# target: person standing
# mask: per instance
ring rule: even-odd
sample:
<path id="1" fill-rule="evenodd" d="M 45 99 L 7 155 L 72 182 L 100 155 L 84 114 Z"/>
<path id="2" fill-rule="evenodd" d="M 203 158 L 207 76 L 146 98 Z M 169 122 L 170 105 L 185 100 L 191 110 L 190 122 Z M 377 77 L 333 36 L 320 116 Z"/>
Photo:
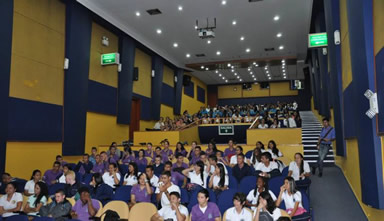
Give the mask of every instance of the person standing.
<path id="1" fill-rule="evenodd" d="M 332 141 L 336 140 L 335 139 L 335 131 L 333 127 L 329 125 L 329 120 L 328 118 L 324 118 L 322 122 L 323 122 L 323 127 L 320 134 L 317 147 L 318 151 L 318 155 L 317 166 L 319 168 L 319 172 L 318 176 L 322 178 L 323 170 L 323 162 L 331 148 Z M 316 172 L 316 166 L 312 166 L 312 173 L 315 174 Z"/>

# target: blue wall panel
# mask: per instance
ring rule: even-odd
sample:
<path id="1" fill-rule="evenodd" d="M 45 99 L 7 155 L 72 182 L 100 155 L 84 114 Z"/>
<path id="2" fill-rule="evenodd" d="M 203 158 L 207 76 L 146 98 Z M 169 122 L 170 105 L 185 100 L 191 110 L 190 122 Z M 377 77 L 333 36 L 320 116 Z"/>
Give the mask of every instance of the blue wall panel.
<path id="1" fill-rule="evenodd" d="M 354 82 L 351 82 L 349 86 L 344 90 L 343 95 L 343 100 L 344 100 L 343 104 L 344 126 L 344 136 L 346 139 L 350 139 L 358 137 L 357 136 L 356 127 L 355 125 L 356 107 L 354 96 L 353 85 Z"/>
<path id="2" fill-rule="evenodd" d="M 112 87 L 89 79 L 88 84 L 88 111 L 106 114 L 112 115 L 116 115 L 117 109 L 117 88 Z"/>
<path id="3" fill-rule="evenodd" d="M 193 98 L 194 98 L 194 83 L 192 82 L 191 81 L 189 86 L 184 86 L 184 94 L 189 96 Z"/>
<path id="4" fill-rule="evenodd" d="M 8 125 L 8 141 L 49 141 L 62 142 L 62 106 L 38 102 L 15 98 L 9 98 Z"/>
<path id="5" fill-rule="evenodd" d="M 175 89 L 167 84 L 163 83 L 162 86 L 162 92 L 161 99 L 161 103 L 171 107 L 173 107 L 175 103 Z"/>
<path id="6" fill-rule="evenodd" d="M 378 97 L 379 112 L 378 119 L 378 129 L 380 134 L 384 134 L 384 48 L 382 48 L 376 56 L 375 60 L 376 64 L 376 86 Z"/>
<path id="7" fill-rule="evenodd" d="M 152 120 L 152 116 L 150 115 L 152 114 L 151 109 L 151 98 L 146 97 L 135 93 L 133 93 L 133 97 L 139 99 L 140 99 L 141 104 L 140 109 L 140 120 Z"/>
<path id="8" fill-rule="evenodd" d="M 197 100 L 203 103 L 205 103 L 205 89 L 201 88 L 202 87 L 197 86 Z"/>

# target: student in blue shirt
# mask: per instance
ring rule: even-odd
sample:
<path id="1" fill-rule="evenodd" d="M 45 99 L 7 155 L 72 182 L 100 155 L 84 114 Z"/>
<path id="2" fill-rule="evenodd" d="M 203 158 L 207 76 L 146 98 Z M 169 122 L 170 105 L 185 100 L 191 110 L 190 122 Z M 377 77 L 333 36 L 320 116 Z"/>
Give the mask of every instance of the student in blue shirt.
<path id="1" fill-rule="evenodd" d="M 319 172 L 318 176 L 322 178 L 323 172 L 323 162 L 331 148 L 332 141 L 336 140 L 335 139 L 335 132 L 334 128 L 329 125 L 329 120 L 328 118 L 324 118 L 322 122 L 323 122 L 323 127 L 320 134 L 317 147 L 318 151 L 318 155 L 317 166 L 319 168 Z M 315 174 L 316 172 L 316 167 L 312 167 L 312 173 Z"/>

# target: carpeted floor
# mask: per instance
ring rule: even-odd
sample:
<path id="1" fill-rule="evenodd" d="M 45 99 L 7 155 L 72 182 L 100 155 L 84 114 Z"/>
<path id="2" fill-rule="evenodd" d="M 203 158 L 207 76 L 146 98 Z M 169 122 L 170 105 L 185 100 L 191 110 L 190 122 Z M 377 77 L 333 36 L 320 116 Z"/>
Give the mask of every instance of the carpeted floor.
<path id="1" fill-rule="evenodd" d="M 335 167 L 325 167 L 323 173 L 323 177 L 319 178 L 317 174 L 311 176 L 312 183 L 310 190 L 311 207 L 313 208 L 314 216 L 314 221 L 361 221 L 368 220 L 348 184 L 342 172 L 338 167 L 334 166 Z"/>

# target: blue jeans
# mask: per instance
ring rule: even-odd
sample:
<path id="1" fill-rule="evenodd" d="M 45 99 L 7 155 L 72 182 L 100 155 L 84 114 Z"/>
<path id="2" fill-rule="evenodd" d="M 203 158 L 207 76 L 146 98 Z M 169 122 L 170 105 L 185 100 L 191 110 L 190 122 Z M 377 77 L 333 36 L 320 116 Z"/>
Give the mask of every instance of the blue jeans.
<path id="1" fill-rule="evenodd" d="M 317 164 L 318 164 L 319 172 L 322 173 L 323 171 L 323 162 L 326 157 L 328 153 L 330 148 L 331 148 L 330 145 L 322 144 L 319 145 L 318 155 L 318 159 Z"/>

